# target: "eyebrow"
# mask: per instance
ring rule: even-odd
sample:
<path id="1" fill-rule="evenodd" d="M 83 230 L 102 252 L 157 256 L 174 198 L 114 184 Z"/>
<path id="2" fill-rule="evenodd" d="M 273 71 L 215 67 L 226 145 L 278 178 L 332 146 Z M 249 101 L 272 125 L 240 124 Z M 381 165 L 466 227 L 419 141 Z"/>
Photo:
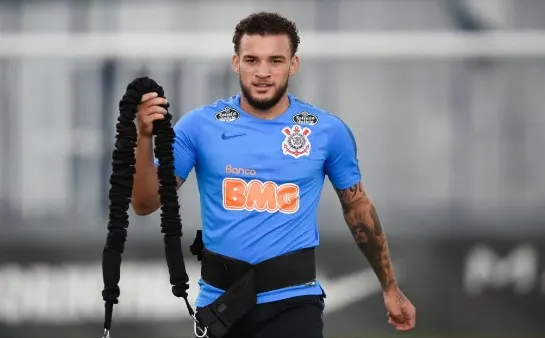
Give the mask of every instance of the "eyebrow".
<path id="1" fill-rule="evenodd" d="M 287 58 L 283 55 L 274 55 L 267 57 L 270 59 L 279 59 L 286 60 Z M 259 58 L 258 56 L 250 54 L 246 55 L 242 58 L 248 59 L 246 58 Z"/>

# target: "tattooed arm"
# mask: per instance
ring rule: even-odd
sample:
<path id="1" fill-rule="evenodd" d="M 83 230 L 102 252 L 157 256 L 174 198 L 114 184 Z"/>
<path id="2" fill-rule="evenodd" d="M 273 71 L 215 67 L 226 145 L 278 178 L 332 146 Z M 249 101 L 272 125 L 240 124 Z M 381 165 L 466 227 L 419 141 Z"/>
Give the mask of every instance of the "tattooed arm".
<path id="1" fill-rule="evenodd" d="M 352 133 L 347 125 L 343 123 L 339 123 L 332 128 L 327 157 L 324 165 L 325 171 L 334 187 L 345 187 L 356 181 L 360 181 L 347 189 L 336 189 L 342 207 L 344 218 L 358 246 L 366 257 L 374 271 L 382 287 L 385 306 L 387 311 L 388 322 L 400 331 L 408 331 L 414 329 L 416 315 L 415 308 L 399 288 L 395 279 L 385 235 L 374 205 L 364 190 L 358 163 L 356 142 Z"/>
<path id="2" fill-rule="evenodd" d="M 361 182 L 360 182 L 349 188 L 341 190 L 336 189 L 342 208 L 345 221 L 351 232 L 353 237 L 359 248 L 366 257 L 378 278 L 383 290 L 388 291 L 396 289 L 397 285 L 395 280 L 394 273 L 390 258 L 385 234 L 384 234 L 381 223 L 374 205 L 366 193 Z"/>

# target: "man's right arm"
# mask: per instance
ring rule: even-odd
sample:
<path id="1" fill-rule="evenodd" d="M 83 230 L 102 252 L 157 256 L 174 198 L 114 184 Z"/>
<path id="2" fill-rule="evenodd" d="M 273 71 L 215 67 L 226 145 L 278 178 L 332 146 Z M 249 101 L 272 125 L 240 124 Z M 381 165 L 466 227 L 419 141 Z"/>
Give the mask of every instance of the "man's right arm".
<path id="1" fill-rule="evenodd" d="M 132 207 L 136 214 L 141 216 L 150 214 L 156 211 L 161 205 L 159 193 L 159 182 L 157 172 L 157 167 L 154 162 L 153 151 L 153 145 L 152 138 L 148 136 L 138 136 L 137 145 L 135 154 L 136 158 L 134 181 L 132 195 Z M 177 176 L 177 189 L 183 184 L 183 180 Z"/>
<path id="2" fill-rule="evenodd" d="M 160 208 L 161 204 L 159 193 L 159 180 L 153 150 L 153 122 L 163 118 L 168 111 L 160 105 L 167 105 L 167 99 L 158 97 L 157 93 L 148 93 L 143 96 L 137 112 L 138 130 L 137 146 L 135 152 L 135 173 L 131 200 L 133 209 L 137 215 L 148 215 Z M 177 190 L 181 186 L 196 163 L 195 136 L 193 132 L 199 126 L 191 112 L 183 116 L 173 127 L 175 133 L 173 146 L 174 166 L 174 171 L 177 181 Z"/>

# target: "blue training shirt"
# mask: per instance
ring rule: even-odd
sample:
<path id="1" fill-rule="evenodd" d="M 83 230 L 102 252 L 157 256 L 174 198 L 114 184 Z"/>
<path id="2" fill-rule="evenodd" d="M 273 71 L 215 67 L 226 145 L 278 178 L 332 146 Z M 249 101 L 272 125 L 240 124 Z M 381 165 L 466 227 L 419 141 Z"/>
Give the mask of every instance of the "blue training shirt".
<path id="1" fill-rule="evenodd" d="M 361 178 L 357 157 L 356 143 L 350 130 L 339 118 L 316 107 L 304 102 L 289 94 L 289 109 L 274 120 L 267 120 L 252 116 L 240 108 L 240 94 L 188 112 L 174 126 L 175 136 L 174 151 L 176 175 L 185 180 L 194 168 L 196 175 L 200 197 L 204 246 L 210 251 L 254 264 L 299 249 L 319 246 L 317 210 L 326 174 L 335 188 L 345 189 L 359 182 Z M 257 303 L 270 302 L 303 295 L 322 295 L 322 286 L 317 282 L 258 294 Z M 199 279 L 200 292 L 196 302 L 196 307 L 203 307 L 215 301 L 223 292 Z"/>

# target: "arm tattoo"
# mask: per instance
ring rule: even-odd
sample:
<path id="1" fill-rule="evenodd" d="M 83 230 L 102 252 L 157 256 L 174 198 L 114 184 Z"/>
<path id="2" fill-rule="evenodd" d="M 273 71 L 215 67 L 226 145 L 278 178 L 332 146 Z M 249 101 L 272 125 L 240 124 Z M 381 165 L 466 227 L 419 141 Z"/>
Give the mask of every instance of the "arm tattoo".
<path id="1" fill-rule="evenodd" d="M 396 284 L 389 254 L 386 238 L 379 218 L 375 207 L 365 192 L 361 182 L 355 185 L 346 189 L 336 191 L 341 203 L 344 218 L 359 248 L 366 257 L 378 278 L 384 291 L 396 285 Z"/>
<path id="2" fill-rule="evenodd" d="M 399 305 L 403 305 L 407 300 L 406 296 L 399 290 L 398 290 L 396 294 L 396 300 Z"/>

